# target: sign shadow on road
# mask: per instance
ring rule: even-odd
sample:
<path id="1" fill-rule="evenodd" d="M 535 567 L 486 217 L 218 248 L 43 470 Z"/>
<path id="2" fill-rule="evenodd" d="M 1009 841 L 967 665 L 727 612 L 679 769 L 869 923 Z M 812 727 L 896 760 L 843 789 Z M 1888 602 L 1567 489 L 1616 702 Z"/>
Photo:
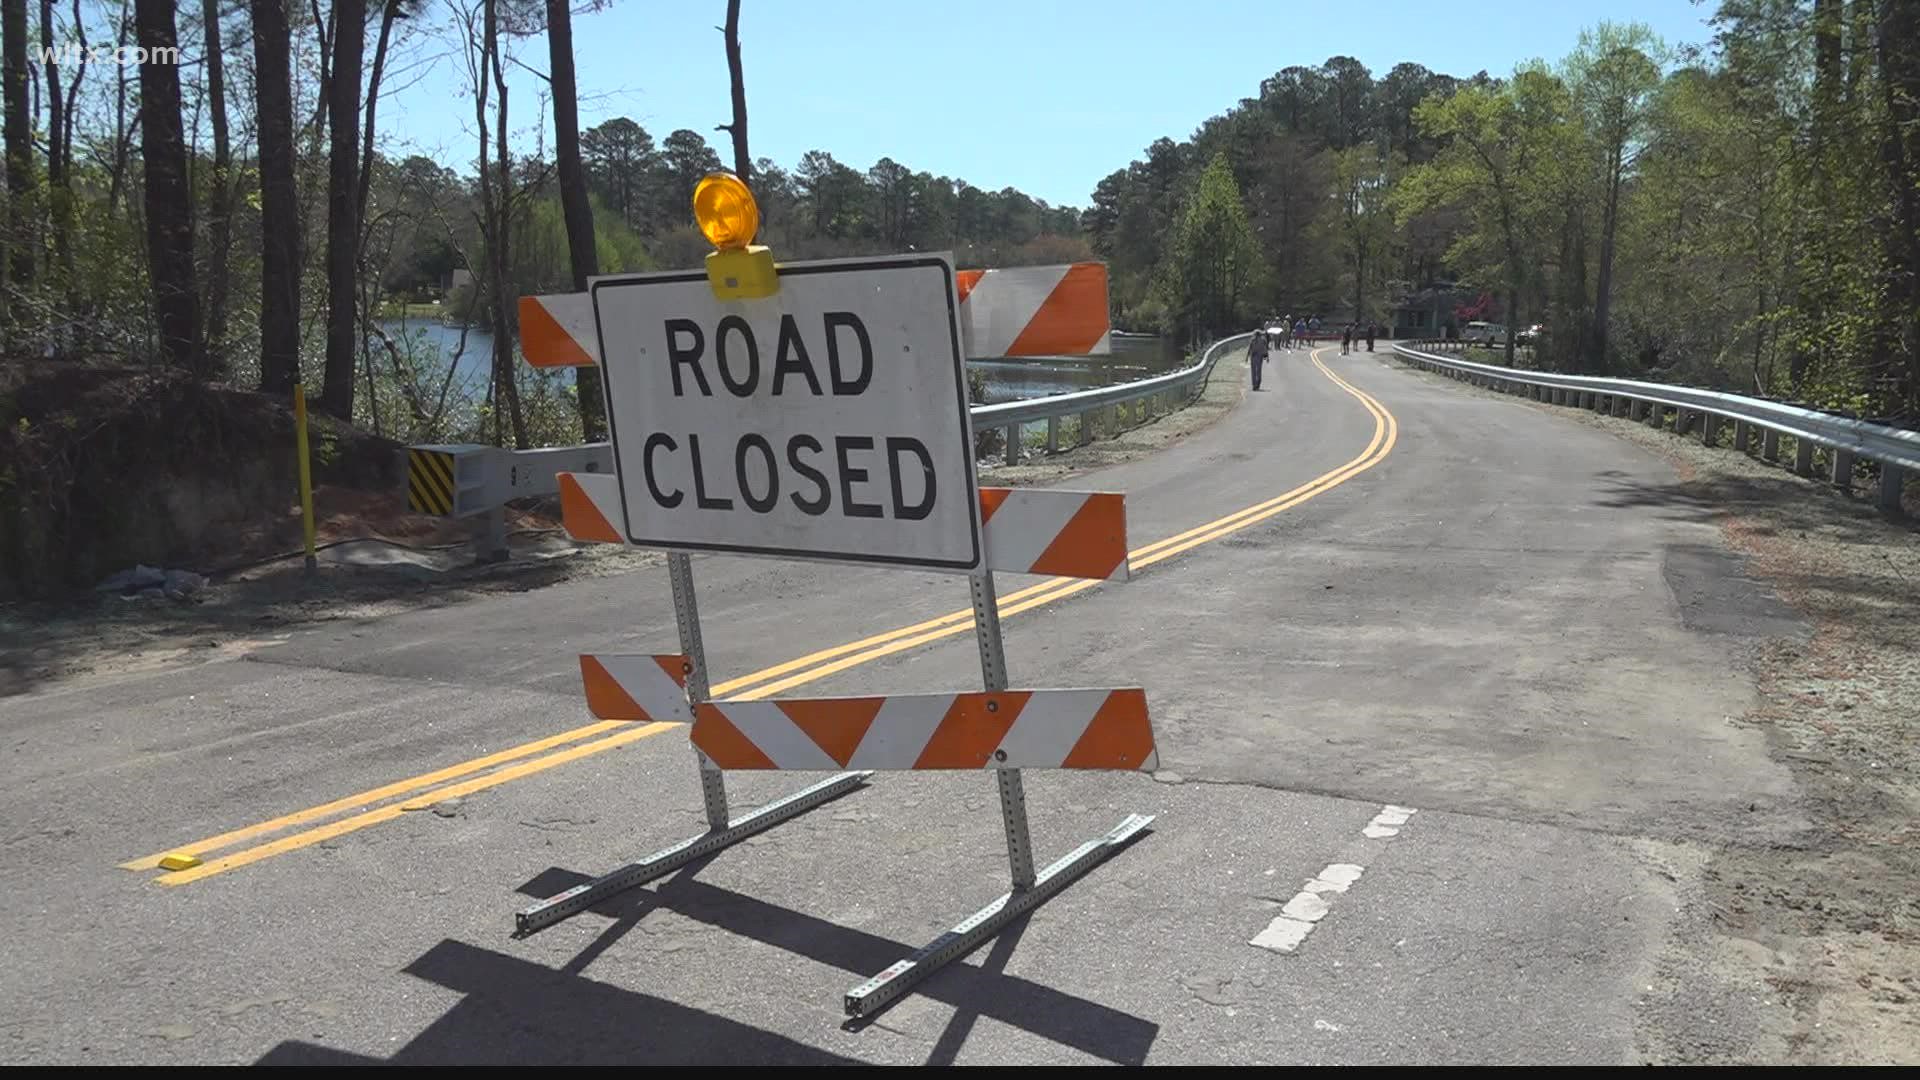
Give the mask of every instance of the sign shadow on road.
<path id="1" fill-rule="evenodd" d="M 860 1061 L 719 1014 L 588 978 L 583 970 L 656 908 L 669 911 L 846 972 L 874 970 L 912 947 L 694 879 L 703 859 L 658 890 L 635 890 L 608 898 L 589 910 L 614 920 L 587 948 L 558 970 L 516 956 L 449 939 L 442 941 L 403 969 L 405 973 L 466 996 L 387 1059 L 298 1040 L 286 1040 L 258 1059 L 261 1065 L 648 1063 L 856 1064 Z M 953 964 L 923 984 L 919 992 L 956 1010 L 925 1063 L 952 1064 L 979 1017 L 992 1019 L 1115 1064 L 1143 1064 L 1160 1028 L 1153 1022 L 1004 972 L 1030 915 L 1007 925 L 979 967 Z M 549 896 L 588 879 L 580 873 L 555 868 L 538 875 L 519 890 L 533 896 Z M 867 1021 L 847 1021 L 848 1031 L 866 1026 Z"/>
<path id="2" fill-rule="evenodd" d="M 775 1065 L 853 1065 L 861 1062 L 709 1012 L 549 968 L 520 958 L 454 940 L 444 940 L 406 967 L 405 973 L 467 996 L 385 1060 L 293 1039 L 282 1043 L 258 1060 L 259 1065 L 475 1064 L 504 1065 L 689 1063 L 730 1061 Z"/>
<path id="3" fill-rule="evenodd" d="M 983 1016 L 1115 1064 L 1142 1064 L 1159 1031 L 1156 1023 L 1003 971 L 1031 915 L 1009 923 L 979 968 L 959 963 L 942 969 L 916 990 L 957 1010 L 927 1064 L 951 1064 L 976 1019 Z M 854 973 L 879 969 L 913 950 L 911 945 L 830 921 L 696 879 L 697 864 L 655 890 L 636 890 L 606 898 L 588 910 L 613 920 L 603 933 L 565 968 L 576 973 L 636 926 L 647 913 L 660 908 L 718 929 L 791 952 L 819 964 Z M 520 893 L 538 898 L 555 895 L 591 878 L 575 871 L 551 868 L 519 888 Z M 853 1019 L 845 1023 L 846 1030 L 861 1030 L 869 1021 Z"/>

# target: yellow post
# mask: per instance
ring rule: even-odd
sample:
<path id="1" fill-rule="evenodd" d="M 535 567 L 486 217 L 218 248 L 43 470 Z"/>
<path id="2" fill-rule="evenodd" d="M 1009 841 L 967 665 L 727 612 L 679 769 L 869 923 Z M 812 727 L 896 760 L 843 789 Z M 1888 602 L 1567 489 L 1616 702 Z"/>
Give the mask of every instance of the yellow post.
<path id="1" fill-rule="evenodd" d="M 317 556 L 315 544 L 315 526 L 312 495 L 307 415 L 303 383 L 296 382 L 294 393 L 299 482 L 305 541 L 305 569 L 309 575 L 317 570 Z"/>

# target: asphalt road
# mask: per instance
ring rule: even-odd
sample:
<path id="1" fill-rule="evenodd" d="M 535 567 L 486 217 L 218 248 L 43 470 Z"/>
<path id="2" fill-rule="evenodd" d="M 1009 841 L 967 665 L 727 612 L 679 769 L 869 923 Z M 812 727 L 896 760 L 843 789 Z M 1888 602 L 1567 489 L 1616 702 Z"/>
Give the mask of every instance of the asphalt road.
<path id="1" fill-rule="evenodd" d="M 1671 505 L 1672 469 L 1645 451 L 1518 401 L 1491 399 L 1337 348 L 1279 355 L 1263 391 L 1176 447 L 1069 485 L 1126 492 L 1136 548 L 1258 506 L 1141 566 L 1132 581 L 1057 595 L 1033 579 L 1000 578 L 1014 686 L 1144 685 L 1160 742 L 1160 774 L 1028 773 L 1034 839 L 1044 863 L 1137 811 L 1159 815 L 1150 831 L 1006 933 L 866 1025 L 844 1024 L 841 995 L 1005 890 L 1006 861 L 992 778 L 967 774 L 882 774 L 870 785 L 665 880 L 525 940 L 509 937 L 515 908 L 700 830 L 699 787 L 683 727 L 586 726 L 575 653 L 676 651 L 663 569 L 365 621 L 304 628 L 235 658 L 181 670 L 63 684 L 0 702 L 4 750 L 0 1045 L 12 1064 L 132 1062 L 1632 1063 L 1680 1045 L 1734 1054 L 1785 1012 L 1753 971 L 1699 959 L 1701 869 L 1710 845 L 1789 838 L 1803 826 L 1794 786 L 1754 732 L 1727 723 L 1755 700 L 1742 660 L 1756 639 L 1801 631 L 1701 522 Z M 965 581 L 945 576 L 722 558 L 694 560 L 714 680 L 731 694 L 975 690 L 979 659 L 963 618 L 890 639 L 887 632 L 965 611 Z M 165 875 L 147 857 L 237 829 L 197 870 Z M 812 776 L 733 775 L 735 808 L 774 797 Z M 1249 944 L 1302 925 L 1312 930 L 1287 953 Z"/>

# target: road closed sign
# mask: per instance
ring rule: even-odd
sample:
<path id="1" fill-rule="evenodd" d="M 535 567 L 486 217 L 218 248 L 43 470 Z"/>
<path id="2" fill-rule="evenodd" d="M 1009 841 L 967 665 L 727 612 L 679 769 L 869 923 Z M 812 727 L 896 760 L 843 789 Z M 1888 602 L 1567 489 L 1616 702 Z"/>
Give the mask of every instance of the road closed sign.
<path id="1" fill-rule="evenodd" d="M 760 300 L 717 300 L 703 271 L 595 278 L 591 290 L 628 540 L 637 545 L 902 565 L 967 572 L 982 565 L 981 531 L 953 271 L 944 255 L 782 265 L 777 294 Z"/>

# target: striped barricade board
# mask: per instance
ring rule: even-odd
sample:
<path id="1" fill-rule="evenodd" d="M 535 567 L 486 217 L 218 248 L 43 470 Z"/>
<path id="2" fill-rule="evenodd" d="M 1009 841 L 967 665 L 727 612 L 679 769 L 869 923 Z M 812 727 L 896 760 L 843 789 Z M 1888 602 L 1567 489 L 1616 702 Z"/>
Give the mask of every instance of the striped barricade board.
<path id="1" fill-rule="evenodd" d="M 985 535 L 987 566 L 995 571 L 1105 580 L 1128 580 L 1129 568 L 1124 494 L 1110 493 L 982 487 L 978 489 Z M 619 487 L 615 476 L 603 473 L 561 473 L 558 478 L 564 531 L 575 541 L 628 544 L 614 523 L 619 520 Z"/>
<path id="2" fill-rule="evenodd" d="M 956 272 L 960 333 L 968 357 L 1005 357 L 1103 355 L 1111 353 L 1111 337 L 1108 270 L 1104 264 L 1091 262 L 1048 266 L 962 270 Z M 520 343 L 527 362 L 535 367 L 584 367 L 598 365 L 600 352 L 592 298 L 587 292 L 521 297 L 517 308 Z"/>

